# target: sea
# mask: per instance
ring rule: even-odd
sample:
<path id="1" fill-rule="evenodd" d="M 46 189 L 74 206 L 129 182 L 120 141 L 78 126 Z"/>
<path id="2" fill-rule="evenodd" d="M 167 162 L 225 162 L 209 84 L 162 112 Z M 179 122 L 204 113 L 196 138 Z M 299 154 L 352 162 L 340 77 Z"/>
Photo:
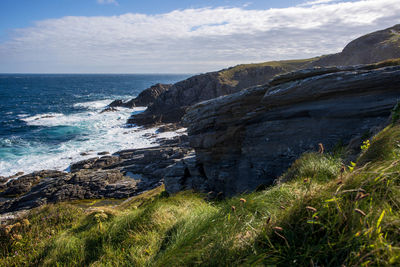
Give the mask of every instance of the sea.
<path id="1" fill-rule="evenodd" d="M 149 147 L 157 145 L 156 138 L 172 136 L 176 133 L 165 133 L 155 136 L 157 128 L 145 129 L 137 127 L 127 127 L 126 122 L 130 115 L 145 111 L 145 106 L 132 109 L 121 108 L 116 112 L 99 113 L 110 103 L 116 99 L 128 100 L 135 97 L 143 90 L 157 83 L 173 83 L 187 78 L 192 75 L 184 74 L 176 75 L 154 74 L 123 74 L 119 75 L 111 74 L 67 74 L 0 74 L 0 176 L 9 176 L 21 171 L 27 173 L 44 169 L 68 170 L 69 165 L 73 162 L 96 156 L 100 152 L 108 152 L 113 153 L 119 150 L 125 149 Z"/>

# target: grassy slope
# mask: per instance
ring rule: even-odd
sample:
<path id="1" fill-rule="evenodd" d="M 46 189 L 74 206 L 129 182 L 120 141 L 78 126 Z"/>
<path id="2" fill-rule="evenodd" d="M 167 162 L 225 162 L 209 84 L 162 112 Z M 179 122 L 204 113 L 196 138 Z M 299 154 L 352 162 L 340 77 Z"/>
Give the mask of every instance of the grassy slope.
<path id="1" fill-rule="evenodd" d="M 273 61 L 258 63 L 246 64 L 242 64 L 223 70 L 219 72 L 219 76 L 228 80 L 233 80 L 236 73 L 243 71 L 247 71 L 253 69 L 265 67 L 281 68 L 285 71 L 288 72 L 303 68 L 315 60 L 319 59 L 319 57 L 314 58 L 306 59 L 291 60 Z"/>
<path id="2" fill-rule="evenodd" d="M 201 195 L 185 192 L 168 197 L 163 192 L 163 188 L 159 188 L 120 204 L 116 207 L 86 208 L 66 204 L 50 205 L 34 210 L 25 221 L 21 220 L 12 227 L 2 228 L 0 238 L 0 266 L 22 265 L 101 266 L 182 266 L 205 265 L 217 266 L 254 265 L 307 265 L 330 266 L 400 265 L 400 125 L 387 127 L 371 141 L 371 145 L 359 158 L 354 169 L 348 168 L 341 174 L 341 161 L 337 156 L 313 154 L 306 154 L 296 161 L 282 178 L 283 182 L 266 190 L 244 195 L 218 202 L 206 202 Z"/>

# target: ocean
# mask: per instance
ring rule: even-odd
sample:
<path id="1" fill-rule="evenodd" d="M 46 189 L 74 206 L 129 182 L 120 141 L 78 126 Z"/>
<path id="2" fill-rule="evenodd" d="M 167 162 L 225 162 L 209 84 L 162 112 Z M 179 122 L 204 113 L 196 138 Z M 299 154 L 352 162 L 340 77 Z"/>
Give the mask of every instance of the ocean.
<path id="1" fill-rule="evenodd" d="M 120 107 L 118 112 L 110 112 L 100 113 L 109 103 L 116 99 L 128 100 L 136 96 L 145 89 L 157 83 L 174 83 L 190 76 L 185 74 L 179 75 L 116 75 L 112 74 L 106 75 L 95 74 L 91 75 L 53 74 L 46 75 L 36 74 L 0 74 L 0 176 L 9 176 L 21 171 L 27 173 L 44 169 L 68 170 L 68 166 L 73 162 L 96 156 L 98 152 L 106 151 L 112 153 L 122 149 L 147 147 L 156 145 L 155 138 L 148 138 L 149 134 L 155 133 L 156 129 L 127 128 L 126 121 L 130 115 L 144 110 L 146 108 L 125 109 Z"/>

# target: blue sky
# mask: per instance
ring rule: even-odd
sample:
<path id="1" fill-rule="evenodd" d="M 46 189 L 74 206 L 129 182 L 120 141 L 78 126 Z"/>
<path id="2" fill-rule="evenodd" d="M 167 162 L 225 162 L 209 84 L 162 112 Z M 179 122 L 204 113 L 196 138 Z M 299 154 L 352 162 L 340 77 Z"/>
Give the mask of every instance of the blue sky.
<path id="1" fill-rule="evenodd" d="M 361 35 L 400 23 L 400 9 L 399 0 L 265 0 L 191 0 L 171 1 L 149 0 L 143 1 L 127 0 L 0 0 L 0 72 L 79 73 L 174 73 L 203 72 L 216 70 L 237 64 L 273 60 L 310 57 L 330 53 L 339 52 L 347 42 Z"/>
<path id="2" fill-rule="evenodd" d="M 57 18 L 65 16 L 106 16 L 119 15 L 127 13 L 160 14 L 179 9 L 195 8 L 214 7 L 222 6 L 229 7 L 243 7 L 249 9 L 256 9 L 279 8 L 291 6 L 299 4 L 306 1 L 298 0 L 257 0 L 253 1 L 241 0 L 221 0 L 217 1 L 213 0 L 155 0 L 127 0 L 105 1 L 89 0 L 0 0 L 0 34 L 2 38 L 6 38 L 7 34 L 11 33 L 13 29 L 30 26 L 32 22 L 52 18 Z"/>

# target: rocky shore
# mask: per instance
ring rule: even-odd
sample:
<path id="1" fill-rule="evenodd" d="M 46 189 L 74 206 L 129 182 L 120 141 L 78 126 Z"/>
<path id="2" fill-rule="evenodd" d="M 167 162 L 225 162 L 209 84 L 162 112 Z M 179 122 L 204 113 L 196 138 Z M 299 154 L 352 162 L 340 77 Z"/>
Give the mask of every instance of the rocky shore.
<path id="1" fill-rule="evenodd" d="M 161 185 L 168 169 L 166 167 L 190 155 L 192 151 L 188 146 L 186 134 L 169 139 L 159 140 L 160 146 L 144 149 L 136 149 L 119 151 L 109 156 L 96 157 L 74 163 L 70 167 L 71 172 L 66 172 L 50 170 L 44 170 L 12 178 L 6 177 L 0 181 L 0 213 L 12 212 L 29 209 L 49 203 L 54 203 L 73 200 L 110 198 L 119 199 L 127 198 Z"/>
<path id="2" fill-rule="evenodd" d="M 0 177 L 0 213 L 30 209 L 48 203 L 84 199 L 115 198 L 128 198 L 164 183 L 168 193 L 189 189 L 207 193 L 210 197 L 229 196 L 272 184 L 279 176 L 298 156 L 307 151 L 316 151 L 320 143 L 328 151 L 339 145 L 348 145 L 358 149 L 363 140 L 388 123 L 388 118 L 400 95 L 400 59 L 365 65 L 327 67 L 333 65 L 353 65 L 363 63 L 373 63 L 390 58 L 400 57 L 400 45 L 391 39 L 394 32 L 400 32 L 400 24 L 391 28 L 359 38 L 348 45 L 341 53 L 305 60 L 270 62 L 259 64 L 241 65 L 220 71 L 198 75 L 172 85 L 158 84 L 142 92 L 138 97 L 127 102 L 115 100 L 104 111 L 116 111 L 116 107 L 148 106 L 147 110 L 130 118 L 127 123 L 147 127 L 159 126 L 158 132 L 174 131 L 183 125 L 188 128 L 188 132 L 170 139 L 158 140 L 158 147 L 118 151 L 111 155 L 101 152 L 95 157 L 72 164 L 69 172 L 45 170 L 24 175 L 20 173 L 13 177 Z"/>

